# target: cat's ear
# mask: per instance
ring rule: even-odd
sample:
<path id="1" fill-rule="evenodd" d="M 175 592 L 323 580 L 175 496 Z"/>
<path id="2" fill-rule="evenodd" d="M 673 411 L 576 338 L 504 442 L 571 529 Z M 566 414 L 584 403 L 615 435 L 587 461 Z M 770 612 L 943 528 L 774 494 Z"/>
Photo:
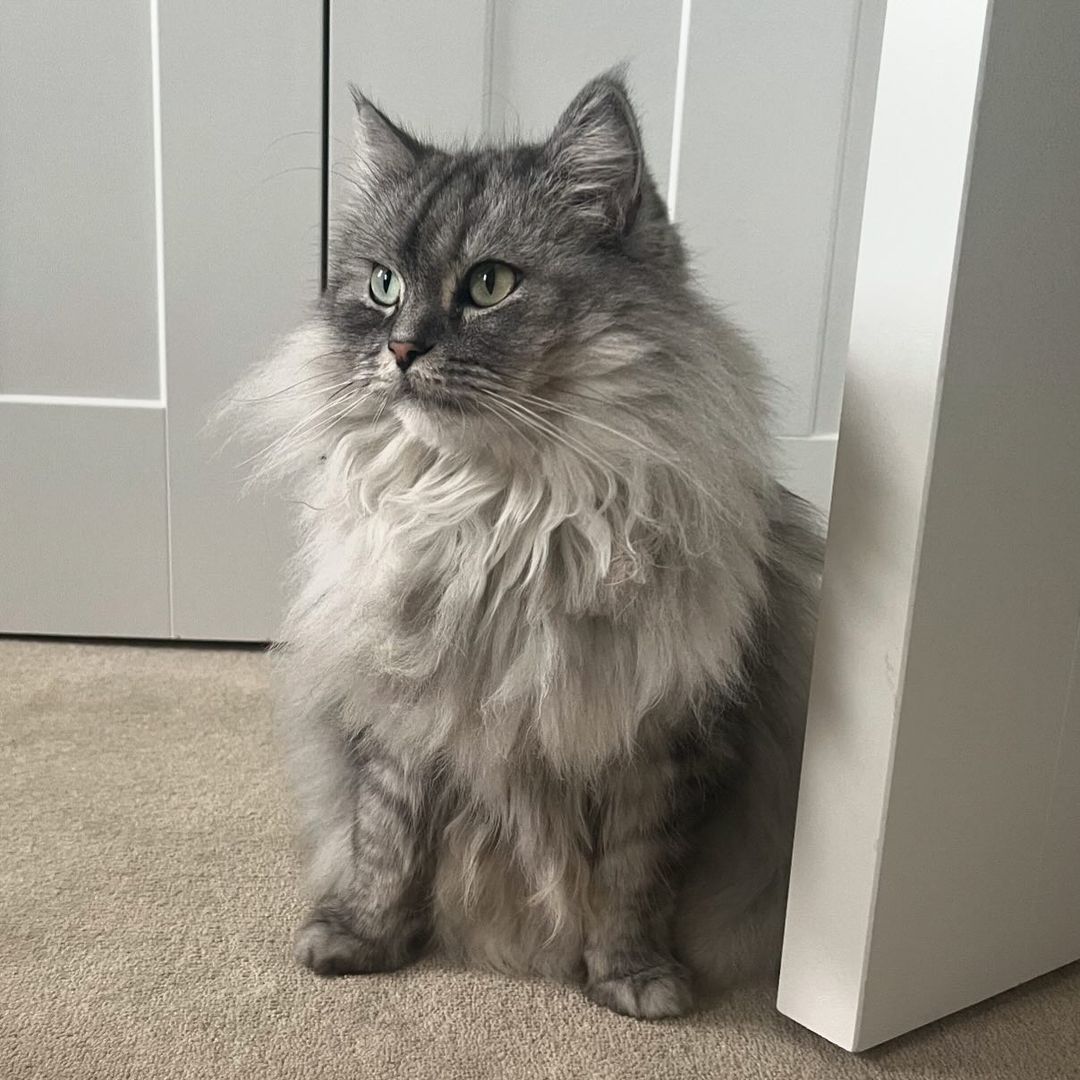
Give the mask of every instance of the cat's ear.
<path id="1" fill-rule="evenodd" d="M 354 153 L 356 166 L 363 179 L 385 179 L 410 172 L 415 169 L 423 153 L 423 145 L 396 125 L 355 86 L 349 87 L 356 109 L 354 124 Z"/>
<path id="2" fill-rule="evenodd" d="M 545 154 L 553 181 L 574 207 L 589 215 L 602 218 L 620 232 L 628 231 L 634 221 L 641 200 L 645 166 L 639 126 L 620 72 L 616 69 L 589 82 L 574 99 L 561 116 L 545 147 Z"/>

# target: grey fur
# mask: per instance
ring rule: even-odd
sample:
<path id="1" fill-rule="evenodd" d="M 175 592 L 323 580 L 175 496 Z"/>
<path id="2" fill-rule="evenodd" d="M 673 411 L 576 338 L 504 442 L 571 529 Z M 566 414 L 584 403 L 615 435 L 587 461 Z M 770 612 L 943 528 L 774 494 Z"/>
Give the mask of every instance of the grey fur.
<path id="1" fill-rule="evenodd" d="M 227 413 L 264 440 L 255 473 L 287 480 L 302 507 L 293 597 L 278 655 L 293 765 L 311 852 L 312 913 L 297 935 L 297 959 L 324 975 L 402 965 L 430 939 L 463 961 L 581 981 L 592 998 L 620 1012 L 651 1018 L 686 1012 L 696 988 L 722 984 L 775 964 L 789 849 L 821 542 L 811 513 L 773 480 L 758 359 L 749 343 L 701 298 L 643 159 L 637 124 L 618 76 L 592 81 L 569 107 L 547 143 L 444 151 L 420 144 L 358 94 L 354 186 L 325 296 L 311 319 L 237 394 Z M 467 306 L 460 286 L 468 269 L 486 258 L 506 261 L 521 273 L 517 291 L 489 310 Z M 399 306 L 388 312 L 367 293 L 373 263 L 391 266 L 405 283 Z M 387 350 L 390 338 L 432 346 L 403 374 Z"/>

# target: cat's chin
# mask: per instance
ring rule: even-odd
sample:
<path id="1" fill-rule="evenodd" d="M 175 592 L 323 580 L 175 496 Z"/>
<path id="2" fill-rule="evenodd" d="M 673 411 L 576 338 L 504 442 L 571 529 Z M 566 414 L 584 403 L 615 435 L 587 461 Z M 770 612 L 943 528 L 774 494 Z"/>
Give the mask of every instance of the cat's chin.
<path id="1" fill-rule="evenodd" d="M 482 426 L 474 415 L 449 406 L 421 401 L 414 398 L 402 398 L 393 406 L 403 429 L 412 437 L 434 449 L 447 450 L 471 450 L 484 444 Z"/>

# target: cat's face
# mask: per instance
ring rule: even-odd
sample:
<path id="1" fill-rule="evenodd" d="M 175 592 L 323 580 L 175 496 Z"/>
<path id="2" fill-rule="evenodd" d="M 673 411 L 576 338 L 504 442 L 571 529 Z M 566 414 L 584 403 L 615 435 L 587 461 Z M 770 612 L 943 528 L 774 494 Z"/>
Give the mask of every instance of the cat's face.
<path id="1" fill-rule="evenodd" d="M 602 348 L 603 339 L 682 286 L 685 276 L 679 243 L 645 169 L 637 125 L 621 84 L 607 76 L 586 86 L 544 144 L 449 153 L 424 146 L 401 131 L 357 94 L 357 157 L 351 202 L 337 241 L 326 304 L 326 314 L 347 346 L 344 354 L 370 397 L 427 438 L 482 418 L 523 423 L 554 390 L 572 395 L 625 360 Z"/>

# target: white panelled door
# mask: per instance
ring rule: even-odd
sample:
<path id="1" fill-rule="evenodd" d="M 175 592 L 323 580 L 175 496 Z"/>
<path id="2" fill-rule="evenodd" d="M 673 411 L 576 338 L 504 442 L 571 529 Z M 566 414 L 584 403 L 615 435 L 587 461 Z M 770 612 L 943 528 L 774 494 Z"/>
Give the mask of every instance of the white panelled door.
<path id="1" fill-rule="evenodd" d="M 241 499 L 239 462 L 200 436 L 213 405 L 244 368 L 297 320 L 319 289 L 322 239 L 323 4 L 316 0 L 277 6 L 246 0 L 222 5 L 204 0 L 114 0 L 105 18 L 95 5 L 12 0 L 0 6 L 0 632 L 165 638 L 266 639 L 279 617 L 281 565 L 287 542 L 282 508 L 265 499 Z"/>
<path id="2" fill-rule="evenodd" d="M 168 397 L 172 623 L 176 637 L 225 640 L 270 639 L 280 617 L 282 571 L 289 544 L 284 506 L 267 494 L 242 497 L 244 450 L 220 448 L 220 435 L 202 437 L 208 414 L 241 373 L 296 324 L 317 296 L 321 285 L 323 177 L 322 149 L 323 31 L 321 0 L 266 3 L 262 0 L 156 0 L 162 4 L 160 38 L 163 153 L 165 359 Z"/>
<path id="3" fill-rule="evenodd" d="M 92 5 L 7 0 L 0 8 L 0 631 L 162 637 L 171 634 L 166 451 L 158 307 L 157 118 L 153 100 L 152 11 L 146 0 L 119 0 L 107 25 Z"/>
<path id="4" fill-rule="evenodd" d="M 348 166 L 353 80 L 389 110 L 435 138 L 543 133 L 587 78 L 627 60 L 653 170 L 688 238 L 707 288 L 761 342 L 777 381 L 776 410 L 788 482 L 823 506 L 828 500 L 874 69 L 873 2 L 840 0 L 795 7 L 782 0 L 555 2 L 488 0 L 266 4 L 253 0 L 116 0 L 106 21 L 77 5 L 10 0 L 0 16 L 0 632 L 265 641 L 279 618 L 281 567 L 289 545 L 284 508 L 268 495 L 244 496 L 241 456 L 200 435 L 213 405 L 238 375 L 300 317 L 319 289 L 327 222 L 334 215 L 336 173 Z"/>

